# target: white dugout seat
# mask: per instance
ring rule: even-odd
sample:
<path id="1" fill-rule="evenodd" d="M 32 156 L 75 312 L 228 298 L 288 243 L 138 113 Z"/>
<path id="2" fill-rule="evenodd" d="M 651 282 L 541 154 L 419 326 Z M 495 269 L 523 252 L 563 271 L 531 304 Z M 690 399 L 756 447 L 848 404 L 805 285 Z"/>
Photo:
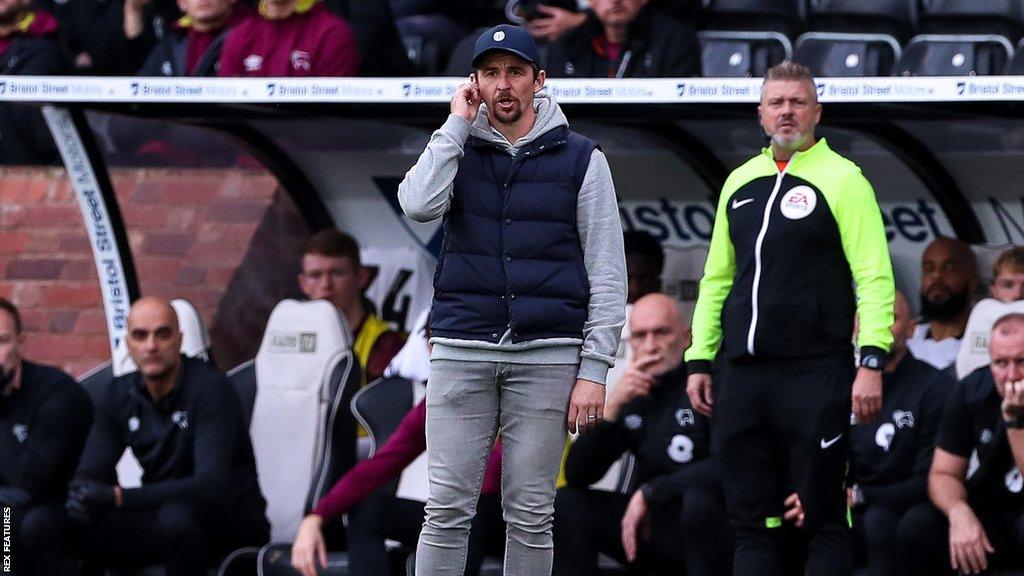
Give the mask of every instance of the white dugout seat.
<path id="1" fill-rule="evenodd" d="M 1004 303 L 991 298 L 985 298 L 975 304 L 971 312 L 958 353 L 955 365 L 957 378 L 961 379 L 976 369 L 989 364 L 988 342 L 992 327 L 996 320 L 1009 313 L 1024 313 L 1024 300 L 1010 303 Z"/>
<path id="2" fill-rule="evenodd" d="M 229 374 L 241 396 L 244 408 L 251 414 L 250 429 L 261 488 L 267 501 L 272 542 L 292 542 L 302 518 L 330 487 L 355 461 L 356 424 L 348 409 L 351 398 L 360 385 L 360 369 L 350 349 L 352 337 L 335 307 L 326 301 L 301 302 L 288 299 L 279 303 L 271 314 L 256 358 L 232 370 Z"/>

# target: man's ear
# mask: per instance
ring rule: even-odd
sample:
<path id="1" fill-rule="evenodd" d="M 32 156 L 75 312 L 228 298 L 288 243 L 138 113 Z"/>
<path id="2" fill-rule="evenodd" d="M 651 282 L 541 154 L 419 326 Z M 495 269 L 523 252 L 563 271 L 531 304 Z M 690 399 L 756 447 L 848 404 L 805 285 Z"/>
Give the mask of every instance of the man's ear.
<path id="1" fill-rule="evenodd" d="M 365 266 L 360 266 L 358 273 L 358 284 L 360 288 L 360 292 L 364 292 L 367 288 L 370 281 L 370 270 Z"/>
<path id="2" fill-rule="evenodd" d="M 546 71 L 540 70 L 537 75 L 534 81 L 534 92 L 536 93 L 540 91 L 543 87 L 546 80 Z"/>

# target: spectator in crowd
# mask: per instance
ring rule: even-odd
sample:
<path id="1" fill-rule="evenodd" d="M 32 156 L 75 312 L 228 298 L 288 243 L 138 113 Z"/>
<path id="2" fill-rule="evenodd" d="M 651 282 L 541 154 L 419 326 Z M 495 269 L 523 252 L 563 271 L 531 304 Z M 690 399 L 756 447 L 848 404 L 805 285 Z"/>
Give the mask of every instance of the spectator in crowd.
<path id="1" fill-rule="evenodd" d="M 454 576 L 461 572 L 483 468 L 500 423 L 503 446 L 503 512 L 508 525 L 505 573 L 547 575 L 553 562 L 551 530 L 556 481 L 567 428 L 572 432 L 593 427 L 603 415 L 605 375 L 613 362 L 624 314 L 626 282 L 621 229 L 608 162 L 594 142 L 570 130 L 558 103 L 542 89 L 547 75 L 539 67 L 537 45 L 524 29 L 503 24 L 480 34 L 474 46 L 472 79 L 454 92 L 448 117 L 399 186 L 398 197 L 405 214 L 422 222 L 444 217 L 444 247 L 435 279 L 431 323 L 433 348 L 430 381 L 427 387 L 427 422 L 430 495 L 417 551 L 417 566 L 425 575 Z"/>
<path id="2" fill-rule="evenodd" d="M 164 563 L 169 576 L 192 576 L 204 573 L 220 556 L 240 547 L 265 545 L 269 538 L 269 525 L 265 515 L 266 504 L 259 487 L 252 447 L 239 398 L 228 378 L 202 361 L 180 355 L 181 337 L 175 312 L 168 301 L 143 297 L 133 304 L 128 317 L 127 342 L 129 354 L 139 370 L 113 379 L 96 397 L 95 420 L 65 506 L 71 518 L 87 527 L 83 552 L 92 564 L 122 567 Z M 123 488 L 116 483 L 115 464 L 129 446 L 143 469 L 141 488 Z"/>
<path id="3" fill-rule="evenodd" d="M 68 485 L 79 459 L 92 419 L 91 403 L 85 391 L 69 376 L 60 370 L 23 359 L 21 350 L 24 340 L 20 315 L 16 307 L 8 300 L 0 298 L 0 507 L 10 511 L 11 529 L 12 541 L 5 539 L 5 552 L 13 555 L 9 566 L 16 573 L 32 576 L 62 575 L 73 569 L 73 560 L 66 555 L 67 543 L 59 537 L 67 531 L 51 531 L 47 527 L 61 524 L 65 518 L 63 505 Z"/>
<path id="4" fill-rule="evenodd" d="M 871 186 L 857 165 L 833 151 L 814 134 L 822 112 L 812 75 L 806 67 L 786 61 L 767 71 L 757 115 L 771 145 L 731 173 L 722 191 L 693 321 L 693 345 L 687 350 L 688 394 L 695 409 L 709 416 L 714 410 L 713 451 L 722 472 L 723 488 L 736 535 L 735 574 L 778 574 L 782 569 L 784 496 L 794 487 L 807 510 L 804 525 L 810 541 L 806 573 L 811 576 L 850 574 L 854 552 L 847 522 L 843 485 L 847 469 L 851 413 L 861 423 L 874 419 L 882 405 L 882 371 L 892 340 L 894 281 L 881 213 Z M 859 316 L 860 367 L 854 366 L 851 338 L 855 313 Z M 717 373 L 713 392 L 711 375 L 713 362 Z"/>
<path id="5" fill-rule="evenodd" d="M 356 76 L 360 63 L 355 34 L 349 24 L 329 11 L 325 5 L 317 0 L 259 0 L 258 15 L 245 20 L 230 30 L 224 42 L 221 54 L 218 76 L 235 77 L 335 77 Z"/>
<path id="6" fill-rule="evenodd" d="M 977 263 L 973 252 L 965 242 L 957 239 L 941 237 L 931 242 L 924 252 L 922 258 L 921 292 L 920 296 L 921 312 L 924 322 L 918 324 L 907 345 L 913 355 L 941 370 L 953 367 L 979 284 Z"/>
<path id="7" fill-rule="evenodd" d="M 353 338 L 353 350 L 364 371 L 364 384 L 380 377 L 392 359 L 402 348 L 405 343 L 405 336 L 367 309 L 363 296 L 370 279 L 368 271 L 362 267 L 359 246 L 353 237 L 336 229 L 328 229 L 313 234 L 304 245 L 298 282 L 301 290 L 308 298 L 326 300 L 334 304 L 344 318 Z"/>
<path id="8" fill-rule="evenodd" d="M 899 520 L 911 507 L 927 500 L 927 477 L 942 409 L 954 382 L 949 376 L 907 353 L 906 342 L 915 327 L 908 303 L 902 293 L 897 292 L 893 328 L 894 343 L 883 373 L 883 403 L 880 417 L 873 422 L 855 425 L 851 429 L 851 486 L 848 490 L 848 504 L 852 510 L 855 548 L 859 563 L 867 563 L 869 576 L 895 576 L 897 571 L 896 531 Z"/>
<path id="9" fill-rule="evenodd" d="M 68 72 L 68 66 L 58 40 L 58 24 L 56 18 L 44 11 L 30 8 L 30 0 L 0 0 L 0 56 L 2 60 L 0 75 L 58 75 Z M 39 108 L 5 102 L 0 104 L 0 164 L 53 164 L 59 162 L 58 152 Z"/>
<path id="10" fill-rule="evenodd" d="M 526 28 L 536 40 L 548 42 L 555 42 L 565 34 L 586 23 L 588 15 L 586 11 L 575 10 L 575 2 L 559 2 L 555 0 L 523 0 L 518 3 L 518 9 L 526 21 Z"/>
<path id="11" fill-rule="evenodd" d="M 694 29 L 689 25 L 674 20 L 648 5 L 648 0 L 592 0 L 591 5 L 592 13 L 582 25 L 566 34 L 552 47 L 547 67 L 553 77 L 651 78 L 656 77 L 683 77 L 699 75 L 699 50 Z"/>
<path id="12" fill-rule="evenodd" d="M 931 502 L 916 506 L 901 521 L 898 530 L 899 558 L 903 575 L 933 576 L 952 573 L 971 574 L 992 570 L 1024 567 L 1024 479 L 1021 474 L 1024 464 L 1024 314 L 1011 313 L 995 321 L 989 340 L 990 364 L 971 373 L 953 388 L 941 419 L 928 481 Z"/>
<path id="13" fill-rule="evenodd" d="M 716 468 L 710 456 L 709 419 L 693 411 L 685 393 L 686 372 L 681 356 L 690 343 L 690 334 L 675 300 L 663 294 L 649 294 L 637 300 L 629 321 L 633 359 L 624 377 L 615 386 L 605 408 L 605 421 L 582 435 L 571 446 L 566 464 L 567 485 L 558 491 L 555 506 L 555 575 L 560 576 L 588 576 L 598 573 L 597 553 L 605 553 L 646 573 L 677 574 L 684 565 L 686 574 L 727 575 L 732 541 Z M 639 488 L 631 495 L 588 489 L 589 485 L 599 480 L 626 449 L 637 458 Z"/>
<path id="14" fill-rule="evenodd" d="M 139 63 L 130 54 L 126 54 L 122 29 L 122 3 L 101 1 L 33 0 L 33 6 L 54 15 L 59 23 L 59 36 L 65 58 L 76 74 L 101 75 L 130 74 Z M 171 5 L 177 11 L 172 2 L 165 2 Z"/>
<path id="15" fill-rule="evenodd" d="M 169 29 L 161 30 L 157 37 L 157 44 L 149 50 L 149 55 L 138 71 L 139 76 L 216 76 L 222 47 L 229 30 L 252 14 L 247 5 L 236 0 L 178 0 L 185 14 Z M 144 11 L 148 0 L 126 0 L 124 11 L 124 26 L 129 50 L 147 51 L 147 46 L 143 43 Z"/>
<path id="16" fill-rule="evenodd" d="M 624 248 L 627 272 L 627 304 L 633 304 L 641 297 L 661 290 L 661 277 L 664 265 L 664 252 L 659 241 L 646 231 L 630 231 L 624 233 Z"/>
<path id="17" fill-rule="evenodd" d="M 326 552 L 329 538 L 325 536 L 324 525 L 341 521 L 342 516 L 348 514 L 346 529 L 350 572 L 354 576 L 375 576 L 389 574 L 385 540 L 390 538 L 414 549 L 424 520 L 424 503 L 379 491 L 381 487 L 397 479 L 406 468 L 426 450 L 426 400 L 415 405 L 406 415 L 389 439 L 369 458 L 361 462 L 343 476 L 316 505 L 312 512 L 303 519 L 292 547 L 292 566 L 304 576 L 315 576 L 317 567 L 326 568 Z M 473 576 L 478 573 L 485 542 L 498 539 L 493 537 L 504 532 L 504 523 L 501 518 L 499 497 L 501 466 L 500 443 L 496 443 L 486 466 L 477 513 L 471 532 L 466 575 Z M 426 370 L 412 370 L 419 376 L 425 377 L 429 372 L 429 350 L 425 339 L 410 337 L 409 343 L 402 353 L 404 366 L 427 364 Z M 418 349 L 409 351 L 409 346 L 414 346 Z M 418 356 L 418 362 L 409 356 Z M 394 364 L 387 370 L 392 373 Z"/>
<path id="18" fill-rule="evenodd" d="M 993 273 L 990 288 L 990 295 L 999 301 L 1008 303 L 1024 299 L 1024 246 L 1014 246 L 1000 253 L 993 265 Z"/>

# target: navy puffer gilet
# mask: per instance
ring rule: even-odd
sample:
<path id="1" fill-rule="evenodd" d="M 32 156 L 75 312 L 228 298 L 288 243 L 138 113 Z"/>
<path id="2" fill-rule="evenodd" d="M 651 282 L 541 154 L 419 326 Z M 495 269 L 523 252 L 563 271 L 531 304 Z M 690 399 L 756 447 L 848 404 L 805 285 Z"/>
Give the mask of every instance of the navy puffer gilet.
<path id="1" fill-rule="evenodd" d="M 455 180 L 452 203 L 444 219 L 444 241 L 434 277 L 435 292 L 430 322 L 432 336 L 497 343 L 506 330 L 510 330 L 513 343 L 548 338 L 582 338 L 582 329 L 588 313 L 589 285 L 577 228 L 577 198 L 596 143 L 561 126 L 550 130 L 518 150 L 516 157 L 482 139 L 470 137 Z"/>

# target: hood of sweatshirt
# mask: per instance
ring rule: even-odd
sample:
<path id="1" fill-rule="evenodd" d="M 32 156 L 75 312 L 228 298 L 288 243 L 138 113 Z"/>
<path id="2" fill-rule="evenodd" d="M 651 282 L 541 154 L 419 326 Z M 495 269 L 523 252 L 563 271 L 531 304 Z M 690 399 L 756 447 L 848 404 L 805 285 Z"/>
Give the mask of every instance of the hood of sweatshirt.
<path id="1" fill-rule="evenodd" d="M 568 126 L 568 121 L 555 100 L 552 96 L 543 91 L 535 95 L 533 105 L 537 115 L 534 125 L 526 135 L 511 143 L 499 132 L 491 126 L 488 121 L 486 104 L 481 104 L 480 108 L 471 130 L 471 135 L 484 140 L 514 151 L 528 144 L 547 132 L 561 126 Z"/>

